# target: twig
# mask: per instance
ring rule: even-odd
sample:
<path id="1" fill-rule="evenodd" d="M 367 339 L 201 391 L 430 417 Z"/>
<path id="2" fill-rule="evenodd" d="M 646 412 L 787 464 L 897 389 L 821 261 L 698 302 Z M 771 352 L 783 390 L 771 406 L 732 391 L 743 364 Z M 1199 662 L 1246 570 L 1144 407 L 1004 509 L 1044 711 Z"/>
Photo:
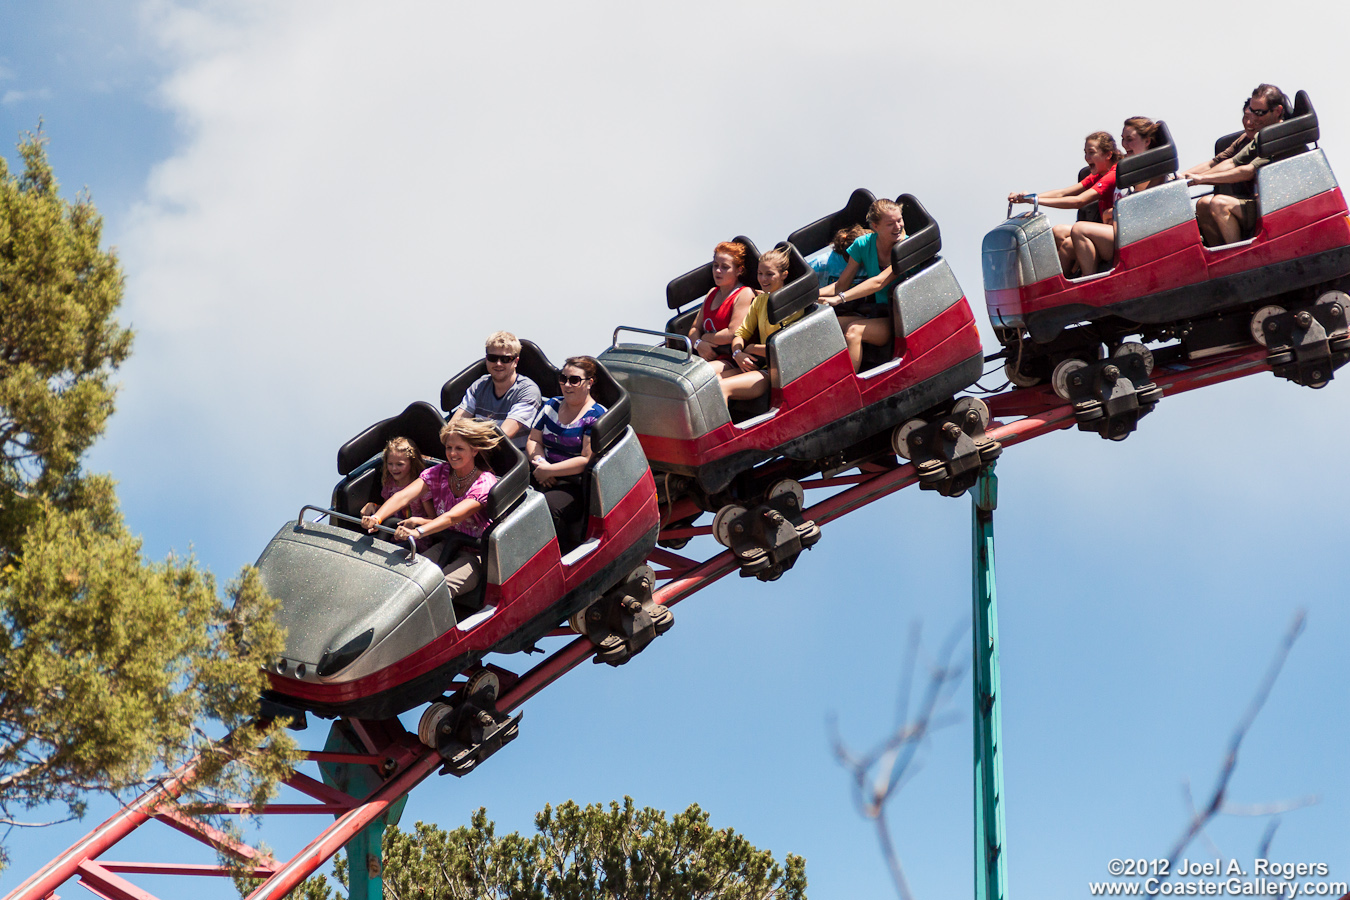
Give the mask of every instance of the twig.
<path id="1" fill-rule="evenodd" d="M 1199 812 L 1192 808 L 1191 821 L 1169 855 L 1169 863 L 1174 864 L 1184 850 L 1203 829 L 1207 823 L 1222 811 L 1229 782 L 1237 764 L 1238 752 L 1247 732 L 1266 702 L 1295 642 L 1304 628 L 1306 617 L 1305 610 L 1297 610 L 1287 631 L 1265 675 L 1247 709 L 1230 739 L 1227 752 L 1213 792 L 1209 800 Z"/>
<path id="2" fill-rule="evenodd" d="M 889 830 L 885 805 L 918 771 L 918 754 L 928 737 L 936 730 L 957 721 L 958 717 L 943 711 L 965 673 L 964 665 L 953 665 L 950 661 L 966 631 L 966 627 L 957 628 L 945 643 L 939 658 L 929 666 L 927 683 L 913 719 L 909 718 L 914 676 L 921 652 L 921 629 L 917 624 L 910 629 L 907 657 L 902 669 L 895 727 L 891 734 L 869 752 L 858 755 L 848 749 L 839 734 L 836 716 L 831 714 L 827 719 L 834 756 L 851 776 L 851 794 L 860 815 L 874 821 L 880 846 L 901 900 L 913 900 L 904 870 Z"/>

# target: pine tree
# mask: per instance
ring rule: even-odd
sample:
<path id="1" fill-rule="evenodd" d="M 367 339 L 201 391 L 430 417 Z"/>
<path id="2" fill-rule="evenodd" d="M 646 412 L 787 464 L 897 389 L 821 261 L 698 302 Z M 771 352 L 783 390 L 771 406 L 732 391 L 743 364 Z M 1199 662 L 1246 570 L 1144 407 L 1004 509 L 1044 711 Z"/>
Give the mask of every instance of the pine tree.
<path id="1" fill-rule="evenodd" d="M 289 764 L 292 742 L 274 729 L 240 728 L 253 718 L 264 681 L 260 665 L 278 653 L 284 639 L 270 620 L 271 601 L 249 568 L 221 596 L 211 575 L 189 558 L 148 562 L 122 520 L 111 477 L 83 472 L 81 458 L 102 432 L 115 404 L 114 373 L 130 352 L 132 333 L 115 320 L 124 282 L 115 254 L 100 247 L 102 221 L 87 196 L 70 203 L 61 198 L 39 134 L 18 144 L 25 172 L 15 176 L 0 156 L 0 822 L 14 823 L 18 814 L 42 806 L 41 814 L 83 815 L 88 792 L 131 790 L 199 753 L 196 800 L 240 797 L 261 804 Z M 231 747 L 206 737 L 234 731 Z"/>
<path id="2" fill-rule="evenodd" d="M 411 833 L 391 826 L 384 839 L 384 893 L 392 900 L 606 900 L 805 900 L 805 859 L 789 854 L 781 866 L 770 851 L 759 850 L 730 828 L 712 829 L 708 814 L 695 804 L 670 820 L 662 810 L 636 807 L 630 796 L 621 804 L 579 806 L 570 800 L 555 808 L 548 806 L 535 817 L 538 834 L 528 838 L 514 832 L 499 838 L 484 808 L 473 814 L 470 824 L 449 832 L 418 821 Z M 332 895 L 321 875 L 305 884 L 305 897 L 326 898 Z M 338 865 L 338 876 L 345 884 L 345 866 Z"/>

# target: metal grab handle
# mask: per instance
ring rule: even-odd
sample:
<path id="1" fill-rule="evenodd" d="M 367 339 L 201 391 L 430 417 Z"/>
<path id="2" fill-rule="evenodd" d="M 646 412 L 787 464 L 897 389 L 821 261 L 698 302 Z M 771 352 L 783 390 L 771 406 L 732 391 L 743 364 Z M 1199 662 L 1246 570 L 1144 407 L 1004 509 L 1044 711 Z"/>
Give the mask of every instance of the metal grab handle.
<path id="1" fill-rule="evenodd" d="M 1030 198 L 1033 205 L 1033 209 L 1030 215 L 1037 215 L 1039 211 L 1039 206 L 1038 195 L 1035 193 L 1024 194 L 1024 198 Z M 1009 201 L 1008 205 L 1007 218 L 1011 218 L 1015 201 Z"/>
<path id="2" fill-rule="evenodd" d="M 312 510 L 318 512 L 331 519 L 339 519 L 361 525 L 361 517 L 355 517 L 326 508 L 319 507 L 312 505 L 304 505 L 297 516 L 297 527 L 304 525 L 303 513 L 307 510 Z M 416 541 L 415 537 L 409 536 L 409 552 L 408 563 L 417 561 Z M 395 534 L 396 530 L 380 524 L 376 526 L 377 530 L 391 534 Z"/>
<path id="3" fill-rule="evenodd" d="M 620 326 L 615 328 L 612 337 L 611 349 L 617 347 L 619 332 L 624 331 L 646 334 L 684 342 L 687 355 L 689 359 L 693 356 L 692 342 L 688 336 L 646 329 L 630 326 Z"/>

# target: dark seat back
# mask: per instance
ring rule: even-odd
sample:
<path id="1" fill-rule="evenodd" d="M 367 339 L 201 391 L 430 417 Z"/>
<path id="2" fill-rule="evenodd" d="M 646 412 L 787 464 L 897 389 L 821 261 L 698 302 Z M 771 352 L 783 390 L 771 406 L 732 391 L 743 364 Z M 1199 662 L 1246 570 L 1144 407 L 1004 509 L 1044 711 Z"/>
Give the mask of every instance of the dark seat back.
<path id="1" fill-rule="evenodd" d="M 918 200 L 912 194 L 902 194 L 897 201 L 901 206 L 907 237 L 893 246 L 891 253 L 891 264 L 893 272 L 901 280 L 909 272 L 936 257 L 941 248 L 941 239 L 939 226 Z"/>
<path id="2" fill-rule="evenodd" d="M 623 436 L 631 418 L 631 402 L 628 392 L 615 380 L 602 363 L 597 363 L 597 372 L 592 388 L 592 397 L 607 409 L 592 428 L 591 437 L 592 452 L 597 457 L 602 454 Z"/>
<path id="3" fill-rule="evenodd" d="M 400 436 L 410 439 L 422 454 L 437 457 L 442 455 L 439 433 L 446 421 L 430 403 L 419 401 L 411 404 L 400 414 L 376 423 L 349 440 L 339 448 L 337 456 L 337 468 L 340 475 L 346 476 L 362 464 L 381 453 L 389 439 Z"/>
<path id="4" fill-rule="evenodd" d="M 702 265 L 674 279 L 668 283 L 666 291 L 668 308 L 679 309 L 690 303 L 701 303 L 715 286 L 712 275 L 712 262 L 710 260 Z M 731 240 L 742 244 L 746 247 L 746 257 L 742 283 L 753 289 L 758 290 L 757 272 L 760 253 L 753 242 L 745 236 L 737 236 Z"/>
<path id="5" fill-rule="evenodd" d="M 508 440 L 503 439 L 496 447 L 484 454 L 489 467 L 498 477 L 498 481 L 490 491 L 485 510 L 486 516 L 495 523 L 521 500 L 530 481 L 529 467 L 523 452 Z"/>
<path id="6" fill-rule="evenodd" d="M 530 341 L 521 340 L 521 351 L 517 365 L 517 374 L 526 376 L 535 382 L 544 397 L 552 396 L 557 387 L 557 372 L 537 345 Z M 440 405 L 447 415 L 460 405 L 469 387 L 479 378 L 487 374 L 487 364 L 485 358 L 481 358 L 444 383 L 440 393 Z"/>
<path id="7" fill-rule="evenodd" d="M 1122 189 L 1137 184 L 1176 173 L 1179 168 L 1178 154 L 1169 129 L 1164 121 L 1159 120 L 1153 146 L 1149 149 L 1133 155 L 1123 157 L 1117 164 L 1116 184 Z"/>
<path id="8" fill-rule="evenodd" d="M 1297 92 L 1292 115 L 1279 122 L 1261 129 L 1256 136 L 1256 156 L 1273 160 L 1285 158 L 1304 152 L 1320 138 L 1318 119 L 1307 92 L 1301 90 Z"/>
<path id="9" fill-rule="evenodd" d="M 1100 223 L 1102 221 L 1099 204 L 1095 202 L 1090 202 L 1085 206 L 1078 209 L 1076 217 L 1077 221 Z M 1085 166 L 1078 171 L 1077 179 L 1080 184 L 1091 172 L 1091 167 Z"/>
<path id="10" fill-rule="evenodd" d="M 1216 157 L 1230 146 L 1235 141 L 1245 133 L 1241 130 L 1222 136 L 1215 141 L 1214 150 L 1214 154 Z"/>
<path id="11" fill-rule="evenodd" d="M 790 316 L 815 304 L 819 295 L 818 277 L 815 271 L 807 265 L 797 247 L 789 242 L 779 242 L 774 249 L 786 248 L 789 252 L 789 265 L 786 281 L 783 287 L 769 294 L 767 313 L 770 323 L 777 325 Z"/>
<path id="12" fill-rule="evenodd" d="M 875 195 L 865 189 L 860 188 L 853 191 L 844 207 L 792 232 L 787 239 L 804 256 L 808 256 L 828 246 L 838 229 L 859 225 L 867 228 L 866 215 L 871 205 L 876 199 Z"/>

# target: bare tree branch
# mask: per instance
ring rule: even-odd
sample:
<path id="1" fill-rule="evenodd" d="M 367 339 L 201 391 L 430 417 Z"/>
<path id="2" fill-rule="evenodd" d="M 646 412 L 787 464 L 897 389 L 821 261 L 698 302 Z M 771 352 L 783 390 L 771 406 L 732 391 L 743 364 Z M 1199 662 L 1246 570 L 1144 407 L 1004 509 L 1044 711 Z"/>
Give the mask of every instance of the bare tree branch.
<path id="1" fill-rule="evenodd" d="M 869 751 L 860 755 L 849 750 L 839 734 L 837 720 L 833 713 L 827 717 L 832 749 L 841 766 L 849 772 L 854 803 L 860 815 L 874 821 L 880 846 L 901 900 L 913 900 L 904 869 L 890 833 L 885 806 L 920 769 L 919 756 L 932 732 L 960 720 L 958 715 L 945 710 L 965 674 L 965 665 L 952 663 L 952 659 L 968 627 L 956 628 L 943 646 L 937 659 L 927 665 L 928 679 L 911 720 L 910 714 L 915 675 L 922 655 L 921 627 L 916 623 L 910 630 L 905 661 L 902 666 L 896 723 L 890 735 Z"/>
<path id="2" fill-rule="evenodd" d="M 1232 736 L 1212 795 L 1201 810 L 1196 811 L 1192 803 L 1191 821 L 1169 855 L 1169 863 L 1173 864 L 1210 820 L 1223 811 L 1229 782 L 1236 767 L 1240 746 L 1252 724 L 1266 702 L 1295 642 L 1302 632 L 1306 621 L 1306 612 L 1300 609 L 1295 614 L 1263 679 Z"/>

